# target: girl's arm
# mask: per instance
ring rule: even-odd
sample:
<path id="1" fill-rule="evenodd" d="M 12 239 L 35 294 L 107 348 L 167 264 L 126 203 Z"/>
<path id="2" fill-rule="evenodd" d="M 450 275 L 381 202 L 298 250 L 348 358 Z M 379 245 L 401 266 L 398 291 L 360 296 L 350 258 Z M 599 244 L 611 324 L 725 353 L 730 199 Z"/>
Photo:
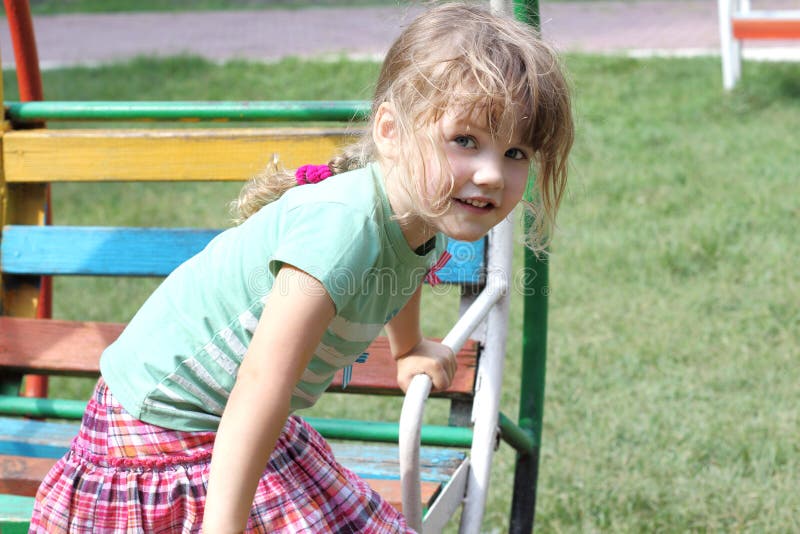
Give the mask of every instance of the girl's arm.
<path id="1" fill-rule="evenodd" d="M 443 390 L 448 388 L 456 370 L 456 360 L 452 351 L 446 346 L 436 342 L 424 339 L 421 332 L 420 321 L 421 285 L 404 307 L 385 327 L 393 355 L 397 361 L 397 379 L 399 387 L 405 392 L 414 376 L 418 374 L 426 374 L 431 378 L 434 389 Z"/>
<path id="2" fill-rule="evenodd" d="M 240 369 L 220 423 L 212 457 L 203 528 L 205 533 L 241 532 L 245 528 L 258 483 L 289 414 L 291 394 L 335 313 L 334 304 L 321 283 L 303 271 L 287 265 L 280 269 Z"/>

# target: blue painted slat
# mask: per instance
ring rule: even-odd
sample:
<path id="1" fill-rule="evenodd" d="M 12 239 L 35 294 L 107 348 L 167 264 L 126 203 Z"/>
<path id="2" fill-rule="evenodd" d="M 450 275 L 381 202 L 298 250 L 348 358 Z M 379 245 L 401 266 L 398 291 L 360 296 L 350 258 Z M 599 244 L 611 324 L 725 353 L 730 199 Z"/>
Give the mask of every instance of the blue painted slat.
<path id="1" fill-rule="evenodd" d="M 368 479 L 399 480 L 399 455 L 397 446 L 388 444 L 377 444 L 332 442 L 331 447 L 337 460 L 363 478 Z M 428 447 L 421 447 L 420 455 L 421 481 L 429 482 L 446 483 L 465 457 L 465 452 L 457 450 Z"/>
<path id="2" fill-rule="evenodd" d="M 37 421 L 15 418 L 5 418 L 0 418 L 0 454 L 24 456 L 40 458 L 60 458 L 67 450 L 73 438 L 77 435 L 79 427 L 78 423 L 61 423 Z"/>
<path id="3" fill-rule="evenodd" d="M 20 441 L 4 440 L 0 440 L 0 455 L 21 456 L 31 458 L 47 458 L 56 459 L 60 458 L 67 452 L 68 448 L 50 446 L 39 444 L 31 444 Z"/>
<path id="4" fill-rule="evenodd" d="M 462 284 L 479 284 L 484 282 L 485 238 L 475 242 L 466 242 L 449 240 L 447 250 L 453 256 L 437 274 L 443 283 Z"/>
<path id="5" fill-rule="evenodd" d="M 75 226 L 23 226 L 11 225 L 4 227 L 0 247 L 0 270 L 10 274 L 127 276 L 165 276 L 184 261 L 201 250 L 220 230 L 173 228 L 79 227 Z M 444 283 L 478 284 L 483 282 L 484 239 L 474 243 L 452 241 L 447 245 L 452 258 L 437 274 Z"/>
<path id="6" fill-rule="evenodd" d="M 66 453 L 73 437 L 77 434 L 79 425 L 72 423 L 58 423 L 24 420 L 12 418 L 0 418 L 0 454 L 57 459 Z M 366 479 L 378 479 L 399 480 L 398 450 L 396 445 L 331 442 L 331 446 L 338 461 Z M 422 447 L 420 454 L 422 481 L 445 483 L 466 455 L 463 451 L 432 447 Z"/>
<path id="7" fill-rule="evenodd" d="M 44 226 L 12 226 L 4 227 L 0 255 L 0 262 L 3 272 L 14 274 L 127 276 L 165 276 L 187 259 L 201 250 L 221 230 L 102 227 Z"/>

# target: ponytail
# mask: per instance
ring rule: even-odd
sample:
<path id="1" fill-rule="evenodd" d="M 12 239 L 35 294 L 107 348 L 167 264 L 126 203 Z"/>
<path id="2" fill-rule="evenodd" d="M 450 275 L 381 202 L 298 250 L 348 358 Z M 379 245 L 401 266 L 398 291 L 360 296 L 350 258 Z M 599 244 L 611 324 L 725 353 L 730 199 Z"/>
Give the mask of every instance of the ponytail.
<path id="1" fill-rule="evenodd" d="M 240 224 L 266 205 L 279 199 L 286 191 L 304 181 L 299 181 L 295 173 L 284 168 L 279 162 L 278 155 L 274 154 L 271 162 L 262 171 L 251 178 L 243 187 L 238 196 L 230 205 L 235 223 Z M 371 136 L 365 134 L 361 140 L 347 147 L 343 151 L 328 162 L 328 167 L 333 175 L 339 174 L 363 167 L 372 159 Z"/>

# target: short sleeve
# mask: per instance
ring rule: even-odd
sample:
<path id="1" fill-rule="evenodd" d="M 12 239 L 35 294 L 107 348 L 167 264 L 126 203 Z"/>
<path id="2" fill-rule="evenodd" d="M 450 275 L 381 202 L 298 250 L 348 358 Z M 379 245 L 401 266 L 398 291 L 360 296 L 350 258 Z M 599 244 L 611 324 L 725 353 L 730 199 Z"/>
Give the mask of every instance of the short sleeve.
<path id="1" fill-rule="evenodd" d="M 380 237 L 376 223 L 360 212 L 356 212 L 348 205 L 337 203 L 327 203 L 317 204 L 305 203 L 293 207 L 287 211 L 281 225 L 277 245 L 269 262 L 269 269 L 275 277 L 283 264 L 289 264 L 311 275 L 323 285 L 333 301 L 338 314 L 353 298 L 361 292 L 364 276 L 373 266 L 380 250 Z"/>

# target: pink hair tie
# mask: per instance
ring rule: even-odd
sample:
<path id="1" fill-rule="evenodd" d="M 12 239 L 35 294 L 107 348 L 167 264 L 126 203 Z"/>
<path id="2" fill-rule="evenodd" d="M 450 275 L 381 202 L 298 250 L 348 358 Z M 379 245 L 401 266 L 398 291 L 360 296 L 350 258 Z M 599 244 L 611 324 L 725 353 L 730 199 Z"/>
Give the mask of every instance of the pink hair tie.
<path id="1" fill-rule="evenodd" d="M 298 168 L 295 173 L 297 185 L 312 184 L 320 182 L 333 175 L 328 165 L 305 165 Z"/>

